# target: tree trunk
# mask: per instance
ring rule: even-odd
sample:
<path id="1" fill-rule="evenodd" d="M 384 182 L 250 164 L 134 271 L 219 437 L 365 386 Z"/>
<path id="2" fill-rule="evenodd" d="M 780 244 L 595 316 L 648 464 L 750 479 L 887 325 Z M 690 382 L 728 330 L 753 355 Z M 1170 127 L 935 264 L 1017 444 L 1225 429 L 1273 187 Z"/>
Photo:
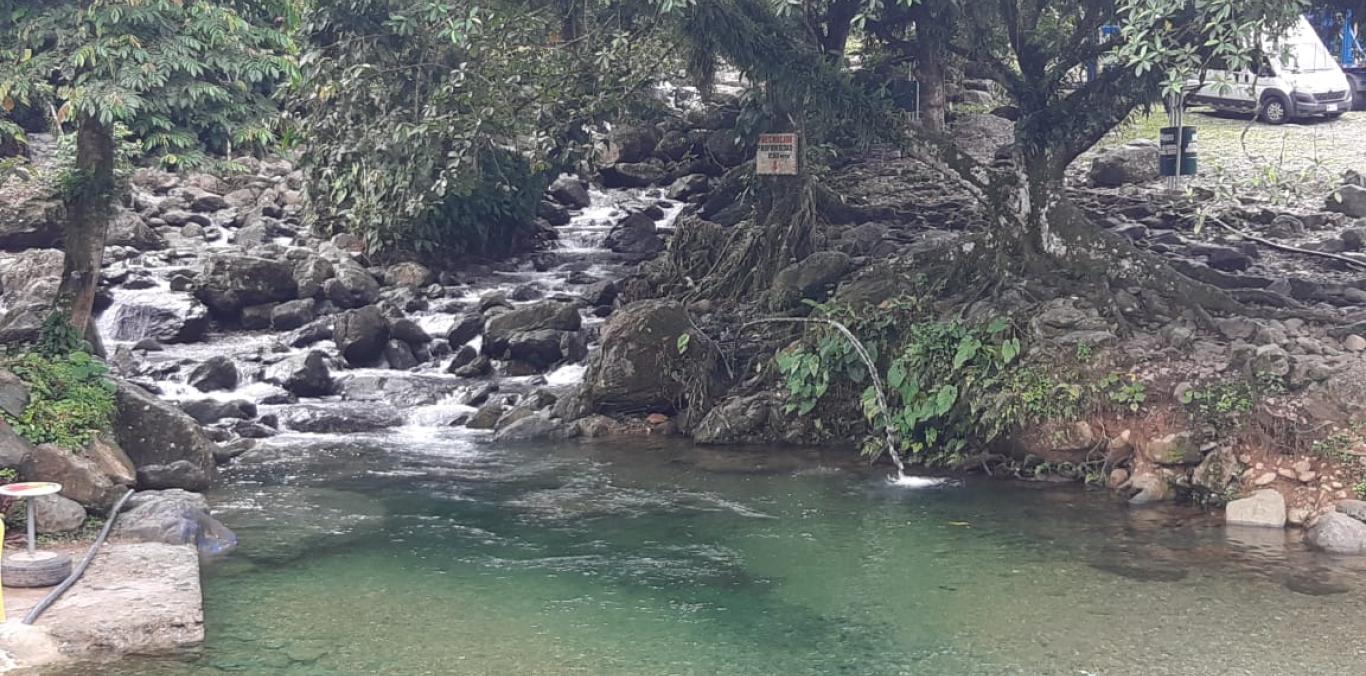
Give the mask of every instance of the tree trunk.
<path id="1" fill-rule="evenodd" d="M 943 132 L 946 127 L 947 95 L 945 83 L 945 53 L 932 54 L 930 50 L 924 47 L 924 41 L 918 41 L 915 52 L 915 77 L 919 84 L 919 105 L 921 124 L 928 130 L 934 132 Z"/>
<path id="2" fill-rule="evenodd" d="M 57 297 L 57 311 L 66 313 L 77 335 L 85 335 L 91 316 L 98 283 L 107 232 L 113 206 L 115 153 L 113 130 L 93 116 L 81 116 L 77 135 L 77 154 L 75 171 L 65 196 L 67 216 L 65 227 L 65 255 L 63 276 Z"/>
<path id="3" fill-rule="evenodd" d="M 857 0 L 838 0 L 832 3 L 825 14 L 824 21 L 824 28 L 821 32 L 821 47 L 826 57 L 833 61 L 837 61 L 843 58 L 854 18 L 857 14 L 861 3 Z"/>

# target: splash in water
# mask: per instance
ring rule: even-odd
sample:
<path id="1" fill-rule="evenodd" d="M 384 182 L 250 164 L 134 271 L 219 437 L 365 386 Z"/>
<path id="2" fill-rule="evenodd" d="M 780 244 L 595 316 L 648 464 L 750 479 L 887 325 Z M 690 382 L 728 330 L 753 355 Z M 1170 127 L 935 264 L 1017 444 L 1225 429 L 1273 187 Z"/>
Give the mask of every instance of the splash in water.
<path id="1" fill-rule="evenodd" d="M 930 477 L 908 476 L 901 472 L 897 472 L 894 476 L 889 476 L 887 480 L 889 484 L 899 487 L 917 489 L 937 487 L 952 484 L 951 480 L 943 477 Z"/>

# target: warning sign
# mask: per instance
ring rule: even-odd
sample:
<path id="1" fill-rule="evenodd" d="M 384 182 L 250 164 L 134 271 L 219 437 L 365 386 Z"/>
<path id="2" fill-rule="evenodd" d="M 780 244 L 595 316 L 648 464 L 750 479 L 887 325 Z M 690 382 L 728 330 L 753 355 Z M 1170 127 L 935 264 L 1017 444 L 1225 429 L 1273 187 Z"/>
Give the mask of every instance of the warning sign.
<path id="1" fill-rule="evenodd" d="M 793 133 L 782 134 L 760 134 L 758 141 L 758 147 L 756 157 L 756 175 L 798 175 L 797 145 L 798 141 L 797 134 Z"/>

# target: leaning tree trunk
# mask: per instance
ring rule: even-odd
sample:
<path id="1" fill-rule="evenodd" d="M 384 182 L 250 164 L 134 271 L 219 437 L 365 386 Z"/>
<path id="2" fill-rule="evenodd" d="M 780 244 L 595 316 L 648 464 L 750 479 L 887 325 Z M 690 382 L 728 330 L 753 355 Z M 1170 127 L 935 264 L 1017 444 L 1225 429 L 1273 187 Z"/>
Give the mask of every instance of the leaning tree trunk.
<path id="1" fill-rule="evenodd" d="M 57 297 L 57 310 L 66 314 L 77 335 L 86 335 L 93 309 L 107 232 L 113 206 L 115 154 L 115 144 L 111 127 L 92 115 L 84 115 L 80 120 L 77 135 L 77 154 L 74 174 L 64 196 L 66 209 L 64 270 Z"/>

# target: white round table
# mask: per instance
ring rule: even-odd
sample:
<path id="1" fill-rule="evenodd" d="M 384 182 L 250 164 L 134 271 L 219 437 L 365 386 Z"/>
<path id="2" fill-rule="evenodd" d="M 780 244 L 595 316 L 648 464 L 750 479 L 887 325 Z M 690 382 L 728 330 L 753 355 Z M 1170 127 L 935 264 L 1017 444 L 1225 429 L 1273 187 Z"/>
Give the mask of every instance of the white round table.
<path id="1" fill-rule="evenodd" d="M 53 482 L 22 482 L 0 486 L 0 496 L 21 497 L 26 499 L 27 527 L 27 550 L 30 555 L 34 555 L 36 546 L 36 527 L 35 506 L 31 498 L 46 495 L 58 494 L 62 488 L 61 484 Z"/>

